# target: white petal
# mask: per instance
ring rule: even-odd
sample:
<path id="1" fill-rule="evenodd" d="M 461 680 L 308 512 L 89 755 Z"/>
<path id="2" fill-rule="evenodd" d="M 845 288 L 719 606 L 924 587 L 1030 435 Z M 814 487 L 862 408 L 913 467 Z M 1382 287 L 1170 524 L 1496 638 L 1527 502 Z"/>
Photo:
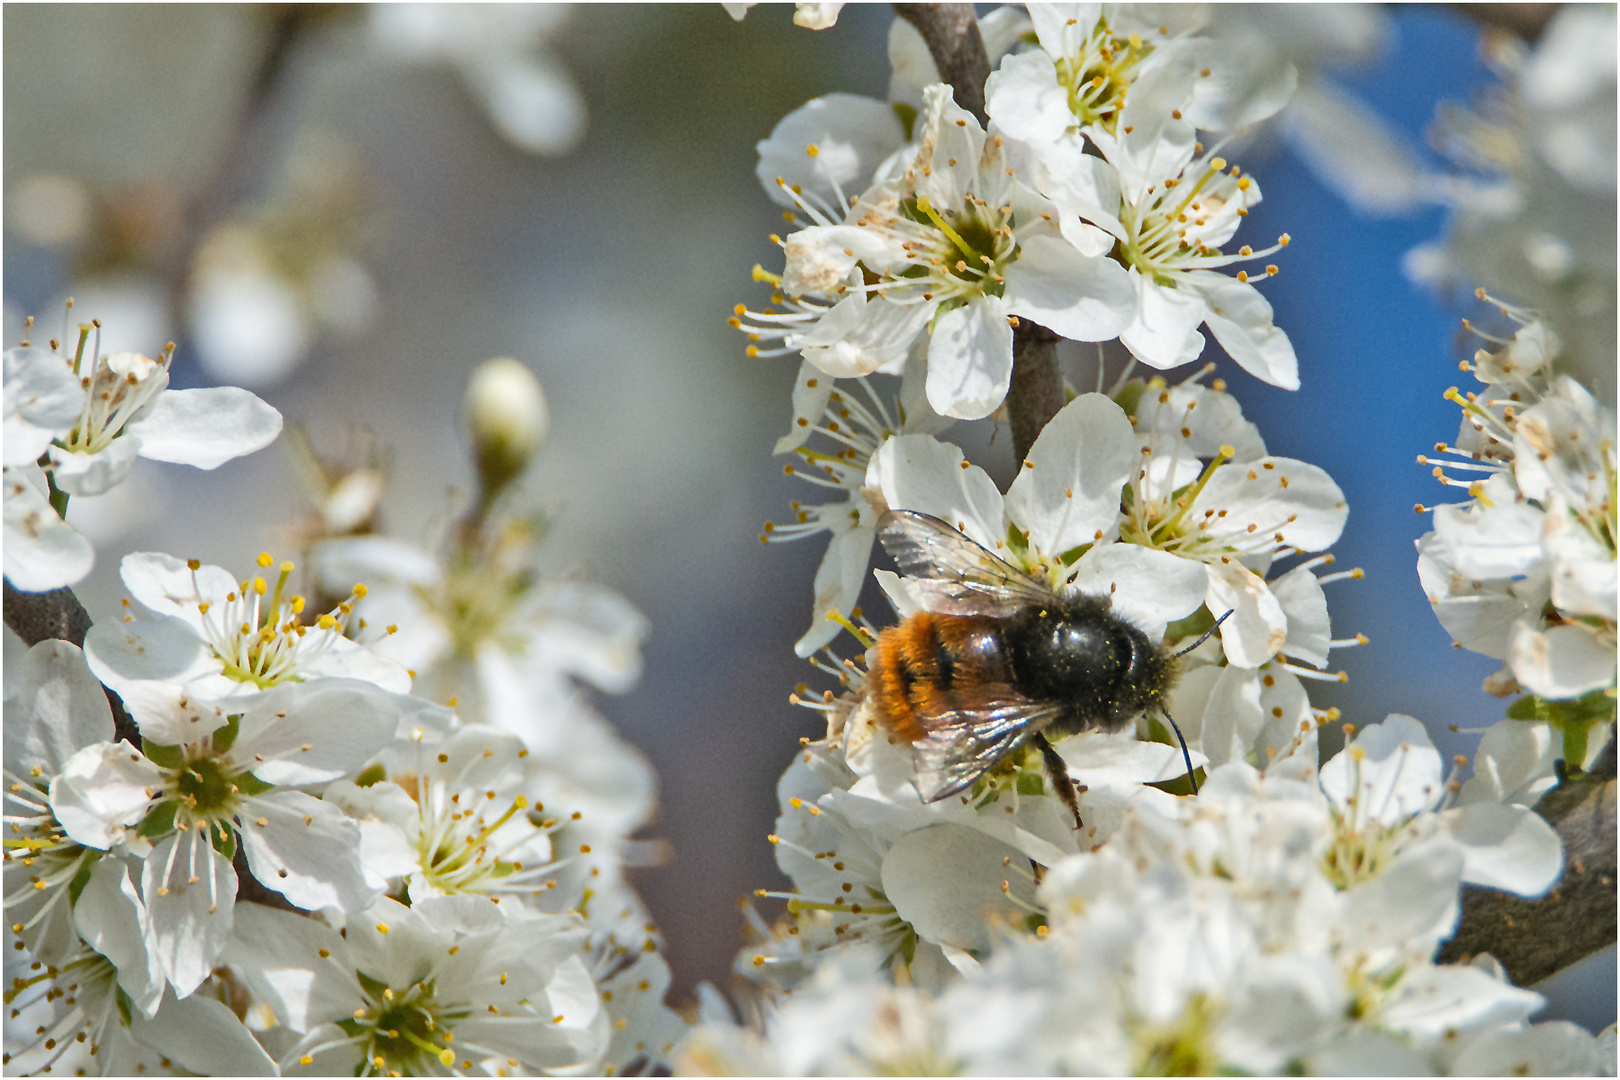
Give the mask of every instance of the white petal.
<path id="1" fill-rule="evenodd" d="M 1530 807 L 1555 783 L 1554 762 L 1560 755 L 1563 743 L 1549 723 L 1501 720 L 1488 728 L 1482 736 L 1474 761 L 1474 775 L 1464 784 L 1458 800 L 1463 806 L 1476 801 L 1507 802 Z"/>
<path id="2" fill-rule="evenodd" d="M 1464 851 L 1463 879 L 1470 883 L 1533 897 L 1542 895 L 1556 883 L 1563 869 L 1562 844 L 1556 832 L 1540 815 L 1527 808 L 1479 801 L 1444 813 L 1441 824 Z"/>
<path id="3" fill-rule="evenodd" d="M 1121 490 L 1140 457 L 1131 424 L 1121 408 L 1104 394 L 1084 394 L 1064 406 L 1041 432 L 1030 449 L 1027 463 L 1007 490 L 1006 513 L 1029 537 L 1036 549 L 1050 557 L 1113 534 L 1118 524 Z"/>
<path id="4" fill-rule="evenodd" d="M 1580 623 L 1567 623 L 1542 630 L 1529 620 L 1520 620 L 1512 636 L 1508 661 L 1518 682 L 1535 695 L 1550 699 L 1567 699 L 1612 686 L 1615 680 L 1616 661 L 1613 641 L 1606 643 Z"/>
<path id="5" fill-rule="evenodd" d="M 254 876 L 268 888 L 282 893 L 294 905 L 311 911 L 334 906 L 346 912 L 359 911 L 369 904 L 378 891 L 369 884 L 359 856 L 359 827 L 334 806 L 301 792 L 282 789 L 249 799 L 239 820 L 243 847 Z"/>
<path id="6" fill-rule="evenodd" d="M 1454 566 L 1450 549 L 1436 532 L 1429 532 L 1417 542 L 1419 556 L 1417 565 L 1420 582 L 1442 626 L 1463 647 L 1495 659 L 1504 659 L 1508 653 L 1510 639 L 1516 622 L 1527 613 L 1539 611 L 1546 598 L 1548 587 L 1545 576 L 1538 574 L 1527 580 L 1483 580 L 1467 577 Z"/>
<path id="7" fill-rule="evenodd" d="M 125 433 L 95 453 L 73 452 L 54 445 L 48 451 L 52 464 L 52 475 L 57 487 L 71 495 L 89 497 L 103 494 L 122 483 L 133 467 L 140 449 L 140 439 L 127 428 Z"/>
<path id="8" fill-rule="evenodd" d="M 341 937 L 321 922 L 257 904 L 245 904 L 236 914 L 237 930 L 221 959 L 238 966 L 251 987 L 274 1011 L 279 1022 L 303 1033 L 326 1019 L 349 1017 L 365 1000 L 358 983 L 336 958 L 347 954 Z M 333 956 L 323 959 L 319 949 Z"/>
<path id="9" fill-rule="evenodd" d="M 210 471 L 229 460 L 258 450 L 272 443 L 283 427 L 281 414 L 248 391 L 233 386 L 183 390 L 167 390 L 158 397 L 149 412 L 129 426 L 128 433 L 139 436 L 139 455 L 153 460 L 185 464 Z"/>
<path id="10" fill-rule="evenodd" d="M 1059 84 L 1051 56 L 1038 50 L 1005 57 L 985 85 L 986 112 L 1001 131 L 1014 138 L 1037 144 L 1055 141 L 1078 122 L 1069 105 L 1067 91 Z"/>
<path id="11" fill-rule="evenodd" d="M 982 297 L 940 316 L 934 324 L 928 355 L 927 393 L 930 405 L 938 414 L 963 419 L 976 419 L 989 415 L 1005 400 L 1012 368 L 1013 332 L 1007 320 L 1003 303 L 994 297 Z"/>
<path id="12" fill-rule="evenodd" d="M 239 761 L 256 760 L 251 772 L 264 782 L 280 785 L 300 785 L 329 781 L 361 766 L 391 739 L 398 726 L 400 712 L 390 695 L 365 682 L 345 679 L 322 679 L 306 683 L 281 685 L 251 698 L 242 714 L 239 733 L 230 753 Z"/>
<path id="13" fill-rule="evenodd" d="M 47 777 L 57 775 L 65 761 L 82 747 L 114 739 L 111 709 L 102 686 L 91 674 L 79 647 L 54 637 L 37 643 L 27 651 L 22 662 L 7 666 L 4 702 L 4 754 L 11 770 L 20 774 L 37 765 Z"/>
<path id="14" fill-rule="evenodd" d="M 1533 506 L 1508 500 L 1489 507 L 1479 503 L 1439 505 L 1434 508 L 1435 531 L 1445 545 L 1458 572 L 1471 579 L 1482 580 L 1527 575 L 1542 558 L 1543 511 Z"/>
<path id="15" fill-rule="evenodd" d="M 144 862 L 141 891 L 147 902 L 152 937 L 149 945 L 178 996 L 188 996 L 209 976 L 230 936 L 238 881 L 229 861 L 211 847 L 206 837 L 195 831 L 168 835 L 156 846 Z"/>
<path id="16" fill-rule="evenodd" d="M 277 1076 L 280 1071 L 247 1028 L 225 1004 L 202 993 L 179 1000 L 170 992 L 153 1018 L 135 1017 L 131 1024 L 131 1034 L 141 1043 L 154 1049 L 183 1068 L 198 1075 Z"/>
<path id="17" fill-rule="evenodd" d="M 123 861 L 115 858 L 97 860 L 73 907 L 74 924 L 85 943 L 111 961 L 118 971 L 118 986 L 142 1013 L 149 1016 L 158 1009 L 166 984 L 162 969 L 146 946 L 146 913 Z"/>
<path id="18" fill-rule="evenodd" d="M 1292 459 L 1269 457 L 1248 464 L 1228 463 L 1219 468 L 1198 495 L 1188 515 L 1189 520 L 1201 521 L 1206 510 L 1215 510 L 1212 526 L 1202 532 L 1209 538 L 1225 538 L 1239 550 L 1254 550 L 1257 543 L 1266 551 L 1274 543 L 1316 552 L 1332 545 L 1340 535 L 1349 512 L 1342 490 L 1322 468 Z"/>
<path id="19" fill-rule="evenodd" d="M 777 203 L 792 208 L 797 205 L 777 182 L 778 177 L 811 199 L 813 204 L 842 214 L 849 196 L 859 194 L 873 183 L 876 167 L 905 141 L 899 118 L 887 103 L 855 94 L 833 93 L 811 100 L 778 122 L 768 138 L 755 144 L 760 159 L 755 173 L 768 196 Z M 818 151 L 813 157 L 806 151 L 812 145 Z"/>
<path id="20" fill-rule="evenodd" d="M 94 548 L 90 541 L 57 515 L 45 494 L 36 489 L 17 469 L 6 468 L 4 475 L 4 576 L 15 588 L 25 592 L 43 592 L 77 583 L 89 573 L 94 561 Z"/>
<path id="21" fill-rule="evenodd" d="M 1260 684 L 1257 670 L 1229 664 L 1221 668 L 1212 688 L 1200 724 L 1199 746 L 1208 759 L 1212 768 L 1231 762 L 1244 760 L 1265 724 L 1260 702 Z"/>
<path id="22" fill-rule="evenodd" d="M 1287 643 L 1287 620 L 1280 604 L 1260 577 L 1236 562 L 1206 564 L 1208 589 L 1205 602 L 1211 612 L 1232 613 L 1220 630 L 1221 642 L 1228 660 L 1237 667 L 1256 668 L 1270 659 Z"/>
<path id="23" fill-rule="evenodd" d="M 1379 1023 L 1389 1028 L 1428 1040 L 1445 1038 L 1449 1033 L 1487 1027 L 1516 1025 L 1540 1008 L 1544 1001 L 1541 995 L 1506 984 L 1471 966 L 1436 966 L 1419 969 L 1401 982 L 1378 1014 Z"/>
<path id="24" fill-rule="evenodd" d="M 485 56 L 474 62 L 460 65 L 468 84 L 483 101 L 494 127 L 511 143 L 521 149 L 538 154 L 562 154 L 577 146 L 585 133 L 587 116 L 584 96 L 561 67 L 543 57 L 505 58 L 504 62 Z"/>
<path id="25" fill-rule="evenodd" d="M 1118 218 L 1123 203 L 1119 175 L 1113 165 L 1095 155 L 1086 153 L 1084 140 L 1077 135 L 1040 148 L 1034 159 L 1034 180 L 1040 192 L 1057 204 L 1066 215 L 1076 215 L 1117 237 L 1124 238 L 1128 234 Z"/>
<path id="26" fill-rule="evenodd" d="M 894 903 L 898 917 L 910 924 L 924 940 L 970 950 L 987 948 L 991 942 L 991 925 L 998 920 L 1013 921 L 1021 918 L 1026 910 L 1001 890 L 1001 882 L 1008 881 L 1014 897 L 1032 905 L 1035 891 L 1029 877 L 1005 871 L 1005 860 L 1021 861 L 1021 853 L 977 830 L 955 825 L 939 825 L 907 832 L 896 839 L 883 859 L 881 876 L 884 894 Z"/>
<path id="27" fill-rule="evenodd" d="M 868 470 L 867 485 L 879 491 L 888 508 L 913 510 L 935 516 L 960 529 L 975 541 L 993 550 L 1006 540 L 1002 496 L 986 472 L 976 466 L 966 466 L 961 449 L 926 435 L 900 435 L 886 441 L 875 454 Z"/>
<path id="28" fill-rule="evenodd" d="M 180 685 L 221 670 L 221 662 L 187 624 L 176 617 L 126 622 L 107 621 L 94 624 L 86 635 L 85 654 L 92 671 L 104 682 L 121 692 L 134 682 L 159 682 Z M 138 723 L 144 718 L 135 713 Z"/>
<path id="29" fill-rule="evenodd" d="M 1137 310 L 1133 319 L 1120 333 L 1119 337 L 1135 358 L 1153 368 L 1168 369 L 1196 360 L 1204 348 L 1204 339 L 1196 330 L 1208 314 L 1202 301 L 1189 290 L 1169 289 L 1157 284 L 1133 268 L 1129 273 L 1137 295 Z"/>
<path id="30" fill-rule="evenodd" d="M 1362 213 L 1380 216 L 1410 213 L 1425 201 L 1430 181 L 1417 154 L 1400 133 L 1357 99 L 1324 80 L 1310 80 L 1300 86 L 1282 120 L 1282 128 L 1296 153 L 1308 164 L 1320 180 Z"/>
<path id="31" fill-rule="evenodd" d="M 1598 1040 L 1584 1029 L 1569 1021 L 1554 1021 L 1522 1027 L 1498 1027 L 1485 1030 L 1467 1042 L 1451 1065 L 1451 1074 L 1459 1076 L 1573 1076 L 1606 1075 L 1600 1066 Z"/>
<path id="32" fill-rule="evenodd" d="M 1555 493 L 1549 498 L 1545 518 L 1544 546 L 1551 563 L 1552 600 L 1562 611 L 1577 615 L 1594 615 L 1613 621 L 1617 615 L 1617 565 L 1614 552 L 1575 517 L 1562 493 Z"/>
<path id="33" fill-rule="evenodd" d="M 34 463 L 54 438 L 66 435 L 77 421 L 85 401 L 85 392 L 65 358 L 45 348 L 19 346 L 4 351 L 4 437 L 3 464 L 7 467 Z"/>
<path id="34" fill-rule="evenodd" d="M 783 454 L 799 447 L 814 433 L 836 385 L 835 379 L 824 374 L 807 360 L 801 362 L 799 373 L 795 381 L 791 406 L 792 422 L 789 433 L 778 440 L 773 449 L 773 454 Z"/>
<path id="35" fill-rule="evenodd" d="M 1191 614 L 1204 602 L 1208 584 L 1204 565 L 1164 552 L 1124 542 L 1096 545 L 1078 561 L 1071 581 L 1078 592 L 1111 598 L 1114 611 L 1144 631 L 1153 641 L 1161 637 L 1167 624 Z"/>
<path id="36" fill-rule="evenodd" d="M 1185 275 L 1185 280 L 1196 288 L 1208 308 L 1204 321 L 1224 349 L 1241 367 L 1267 383 L 1289 390 L 1299 389 L 1298 363 L 1292 344 L 1285 333 L 1274 325 L 1271 306 L 1253 286 L 1223 274 L 1210 271 Z"/>
<path id="37" fill-rule="evenodd" d="M 1463 859 L 1458 848 L 1444 841 L 1433 841 L 1403 850 L 1401 857 L 1371 878 L 1341 893 L 1341 908 L 1335 935 L 1350 952 L 1367 952 L 1387 948 L 1417 948 L 1426 953 L 1451 932 L 1456 920 Z"/>
<path id="38" fill-rule="evenodd" d="M 835 611 L 848 616 L 856 603 L 865 580 L 875 533 L 873 524 L 836 528 L 815 577 L 811 627 L 795 645 L 795 654 L 806 658 L 837 636 L 843 627 L 825 616 Z M 869 520 L 874 517 L 868 506 L 863 516 Z"/>
<path id="39" fill-rule="evenodd" d="M 89 745 L 70 757 L 50 786 L 50 801 L 53 813 L 64 832 L 80 845 L 106 851 L 125 839 L 125 830 L 138 824 L 152 805 L 153 794 L 163 783 L 162 771 L 125 740 L 115 744 L 108 742 Z"/>
<path id="40" fill-rule="evenodd" d="M 1085 255 L 1066 239 L 1036 235 L 1020 243 L 1020 258 L 1006 270 L 1005 304 L 1008 312 L 1030 319 L 1070 339 L 1082 341 L 1104 341 L 1114 339 L 1130 323 L 1136 311 L 1136 291 L 1127 272 L 1114 259 Z"/>
<path id="41" fill-rule="evenodd" d="M 1324 793 L 1342 809 L 1352 807 L 1358 818 L 1393 826 L 1436 805 L 1444 791 L 1441 760 L 1422 724 L 1407 715 L 1391 714 L 1384 722 L 1361 729 L 1352 744 L 1324 764 L 1319 777 Z"/>
<path id="42" fill-rule="evenodd" d="M 922 333 L 935 308 L 934 304 L 897 304 L 880 296 L 869 299 L 857 292 L 838 302 L 800 341 L 802 357 L 830 377 L 851 377 L 879 371 L 895 374 L 903 368 L 913 344 Z"/>
<path id="43" fill-rule="evenodd" d="M 1305 661 L 1320 669 L 1326 667 L 1331 640 L 1331 628 L 1325 595 L 1318 580 L 1308 567 L 1300 566 L 1269 583 L 1270 592 L 1279 602 L 1287 621 L 1287 641 L 1281 651 L 1287 655 Z"/>
<path id="44" fill-rule="evenodd" d="M 962 206 L 978 171 L 985 144 L 985 132 L 975 117 L 956 104 L 951 87 L 944 84 L 936 84 L 925 89 L 923 115 L 918 118 L 919 149 L 915 166 L 915 194 L 930 199 L 937 208 L 952 208 Z"/>

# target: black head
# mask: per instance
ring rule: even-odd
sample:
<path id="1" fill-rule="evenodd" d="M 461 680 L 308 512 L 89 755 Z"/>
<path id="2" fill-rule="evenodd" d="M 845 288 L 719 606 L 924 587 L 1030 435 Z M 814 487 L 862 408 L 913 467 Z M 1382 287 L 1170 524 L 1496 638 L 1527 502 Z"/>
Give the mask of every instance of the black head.
<path id="1" fill-rule="evenodd" d="M 1175 658 L 1136 627 L 1112 612 L 1106 599 L 1083 596 L 1052 607 L 1029 606 L 1011 619 L 1004 636 L 1018 681 L 1030 697 L 1061 702 L 1066 710 L 1050 727 L 1054 737 L 1094 728 L 1117 732 L 1148 708 L 1161 705 L 1175 673 Z"/>

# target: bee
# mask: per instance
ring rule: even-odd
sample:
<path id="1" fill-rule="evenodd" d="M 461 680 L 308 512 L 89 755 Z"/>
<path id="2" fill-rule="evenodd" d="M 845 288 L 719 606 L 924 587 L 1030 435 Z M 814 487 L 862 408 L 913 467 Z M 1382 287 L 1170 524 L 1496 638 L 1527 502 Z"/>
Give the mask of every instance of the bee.
<path id="1" fill-rule="evenodd" d="M 1197 789 L 1185 741 L 1164 705 L 1178 671 L 1177 656 L 1113 611 L 1109 598 L 1084 595 L 1062 597 L 937 517 L 892 509 L 880 517 L 876 534 L 920 596 L 924 609 L 879 634 L 870 671 L 873 700 L 881 724 L 912 746 L 919 792 L 927 803 L 961 792 L 1027 742 L 1037 748 L 1058 794 L 1081 828 L 1078 792 L 1051 740 L 1090 730 L 1118 732 L 1149 708 L 1161 712 L 1178 735 L 1194 793 Z"/>

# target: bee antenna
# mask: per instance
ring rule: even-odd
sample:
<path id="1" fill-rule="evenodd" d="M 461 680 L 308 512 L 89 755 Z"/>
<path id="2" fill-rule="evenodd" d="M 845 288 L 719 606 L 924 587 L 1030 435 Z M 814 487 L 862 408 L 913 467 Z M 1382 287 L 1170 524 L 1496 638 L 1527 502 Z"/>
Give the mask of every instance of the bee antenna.
<path id="1" fill-rule="evenodd" d="M 1187 777 L 1190 783 L 1193 795 L 1199 793 L 1186 741 L 1179 728 L 1166 709 L 1160 710 L 1176 735 L 1182 750 L 1187 772 Z"/>
<path id="2" fill-rule="evenodd" d="M 1213 625 L 1191 644 L 1178 651 L 1175 656 L 1180 657 L 1194 650 L 1211 637 L 1223 622 L 1234 613 L 1235 609 L 1230 609 L 1220 616 Z"/>

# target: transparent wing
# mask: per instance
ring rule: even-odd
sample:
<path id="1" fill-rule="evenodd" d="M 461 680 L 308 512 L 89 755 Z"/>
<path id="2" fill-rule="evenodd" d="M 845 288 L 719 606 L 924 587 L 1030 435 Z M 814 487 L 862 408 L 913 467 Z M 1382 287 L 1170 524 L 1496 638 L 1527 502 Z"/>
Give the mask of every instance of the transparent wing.
<path id="1" fill-rule="evenodd" d="M 885 548 L 920 594 L 927 610 L 954 615 L 1001 615 L 1031 604 L 1055 602 L 1055 595 L 1024 573 L 943 520 L 914 511 L 889 510 L 880 517 L 876 531 Z"/>
<path id="2" fill-rule="evenodd" d="M 987 703 L 984 707 L 922 718 L 926 733 L 912 744 L 917 773 L 917 786 L 924 802 L 933 802 L 951 796 L 966 788 L 1022 744 L 1030 736 L 1047 726 L 1060 712 L 1061 704 L 1036 702 L 1021 697 Z"/>

